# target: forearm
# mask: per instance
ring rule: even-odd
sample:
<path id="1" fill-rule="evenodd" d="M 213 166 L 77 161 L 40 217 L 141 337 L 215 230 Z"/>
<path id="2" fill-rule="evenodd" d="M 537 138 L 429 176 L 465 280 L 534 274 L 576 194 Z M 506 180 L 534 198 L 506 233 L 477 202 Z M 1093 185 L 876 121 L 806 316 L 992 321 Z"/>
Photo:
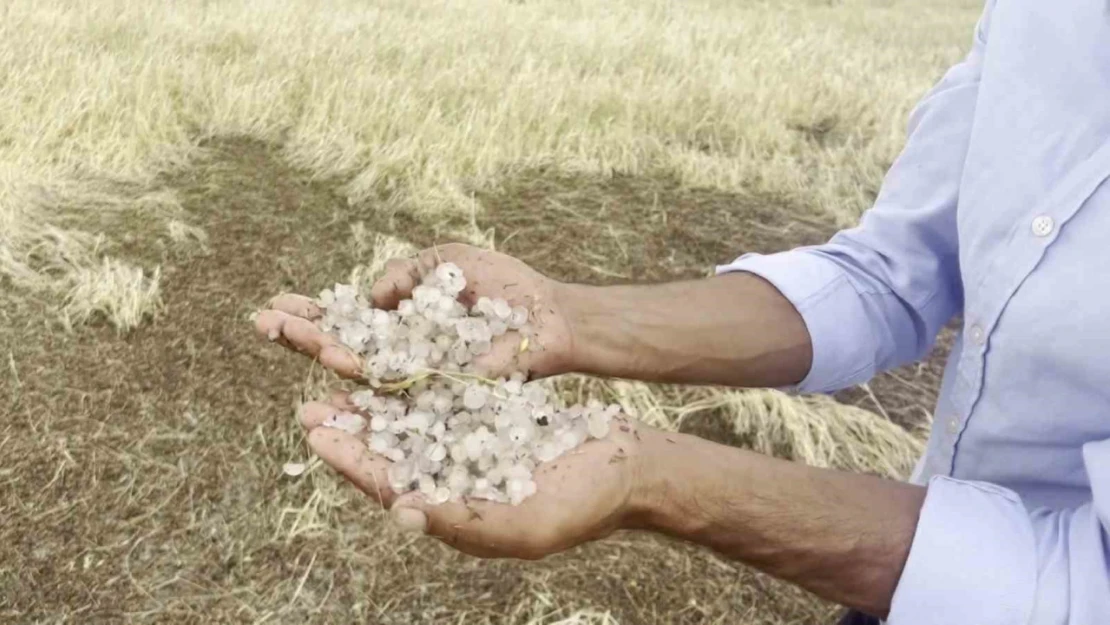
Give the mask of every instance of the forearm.
<path id="1" fill-rule="evenodd" d="M 692 436 L 653 431 L 644 437 L 641 485 L 629 526 L 652 530 L 710 547 L 718 552 L 800 586 L 829 600 L 884 617 L 908 556 L 926 489 L 890 480 L 811 467 L 709 442 Z"/>
<path id="2" fill-rule="evenodd" d="M 571 327 L 573 345 L 571 367 L 575 372 L 652 381 L 694 384 L 716 384 L 741 387 L 779 387 L 798 383 L 809 370 L 812 354 L 810 339 L 802 318 L 790 302 L 769 283 L 751 274 L 737 273 L 707 279 L 649 286 L 591 287 L 579 285 L 563 285 L 559 298 Z"/>

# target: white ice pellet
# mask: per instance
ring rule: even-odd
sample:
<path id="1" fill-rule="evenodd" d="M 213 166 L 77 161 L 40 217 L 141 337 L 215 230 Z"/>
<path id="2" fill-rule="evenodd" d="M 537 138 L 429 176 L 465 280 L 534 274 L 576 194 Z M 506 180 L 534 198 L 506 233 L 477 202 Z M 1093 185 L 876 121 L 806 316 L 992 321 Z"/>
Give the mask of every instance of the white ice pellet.
<path id="1" fill-rule="evenodd" d="M 418 477 L 418 489 L 420 493 L 426 496 L 430 496 L 434 493 L 436 486 L 433 476 L 422 472 Z"/>
<path id="2" fill-rule="evenodd" d="M 449 394 L 437 394 L 436 399 L 434 400 L 432 408 L 436 413 L 441 415 L 446 414 L 451 410 L 455 399 Z"/>
<path id="3" fill-rule="evenodd" d="M 365 418 L 356 413 L 346 412 L 342 412 L 330 416 L 323 422 L 323 426 L 341 430 L 351 434 L 355 434 L 363 430 L 366 423 Z"/>
<path id="4" fill-rule="evenodd" d="M 487 316 L 493 316 L 493 301 L 488 297 L 484 296 L 480 296 L 475 304 L 474 311 L 480 315 Z"/>
<path id="5" fill-rule="evenodd" d="M 526 386 L 523 391 L 526 401 L 534 406 L 541 406 L 547 403 L 547 394 L 543 386 L 534 383 Z"/>
<path id="6" fill-rule="evenodd" d="M 370 409 L 375 397 L 373 391 L 369 389 L 362 389 L 352 392 L 349 396 L 349 400 L 356 406 L 364 410 Z"/>
<path id="7" fill-rule="evenodd" d="M 469 454 L 467 446 L 461 443 L 456 443 L 449 448 L 449 455 L 452 462 L 459 464 L 463 463 L 469 458 Z"/>
<path id="8" fill-rule="evenodd" d="M 555 443 L 551 442 L 545 442 L 537 446 L 535 453 L 536 458 L 541 462 L 548 462 L 557 458 L 560 454 L 559 446 Z"/>
<path id="9" fill-rule="evenodd" d="M 387 477 L 390 484 L 390 488 L 397 492 L 403 492 L 407 491 L 414 477 L 414 464 L 403 460 L 397 461 L 390 465 L 387 471 Z"/>
<path id="10" fill-rule="evenodd" d="M 453 263 L 447 262 L 438 264 L 435 270 L 435 276 L 439 282 L 445 284 L 463 278 L 463 272 L 459 266 Z"/>
<path id="11" fill-rule="evenodd" d="M 466 388 L 463 397 L 463 404 L 466 409 L 471 410 L 478 410 L 485 406 L 488 392 L 483 385 L 473 385 Z"/>
<path id="12" fill-rule="evenodd" d="M 406 420 L 406 425 L 408 429 L 415 430 L 421 433 L 431 426 L 434 416 L 428 412 L 423 410 L 414 410 L 407 415 Z"/>
<path id="13" fill-rule="evenodd" d="M 436 420 L 428 429 L 428 435 L 437 440 L 443 438 L 446 433 L 446 423 L 441 420 Z"/>
<path id="14" fill-rule="evenodd" d="M 588 431 L 591 437 L 600 439 L 608 435 L 610 428 L 609 419 L 603 415 L 596 415 L 590 417 L 588 421 Z"/>
<path id="15" fill-rule="evenodd" d="M 292 477 L 301 476 L 308 466 L 303 463 L 290 462 L 283 465 L 283 473 Z"/>
<path id="16" fill-rule="evenodd" d="M 396 437 L 392 434 L 388 432 L 379 432 L 371 435 L 369 442 L 369 448 L 376 453 L 383 454 L 393 447 L 396 443 Z"/>
<path id="17" fill-rule="evenodd" d="M 450 488 L 445 486 L 442 486 L 435 489 L 430 497 L 430 502 L 437 505 L 445 503 L 450 500 L 452 496 L 452 492 Z"/>
<path id="18" fill-rule="evenodd" d="M 532 440 L 532 429 L 525 426 L 518 426 L 512 428 L 509 432 L 509 436 L 513 444 L 522 445 Z"/>
<path id="19" fill-rule="evenodd" d="M 507 321 L 510 317 L 512 313 L 512 309 L 509 303 L 503 299 L 499 298 L 493 300 L 491 308 L 492 316 L 497 319 L 503 321 Z"/>
<path id="20" fill-rule="evenodd" d="M 522 328 L 527 323 L 529 315 L 528 310 L 522 306 L 517 306 L 512 308 L 511 313 L 507 321 L 508 327 L 511 329 L 516 330 Z"/>
<path id="21" fill-rule="evenodd" d="M 447 447 L 442 443 L 437 442 L 426 448 L 425 453 L 428 457 L 428 458 L 434 462 L 442 462 L 447 457 L 448 453 Z"/>

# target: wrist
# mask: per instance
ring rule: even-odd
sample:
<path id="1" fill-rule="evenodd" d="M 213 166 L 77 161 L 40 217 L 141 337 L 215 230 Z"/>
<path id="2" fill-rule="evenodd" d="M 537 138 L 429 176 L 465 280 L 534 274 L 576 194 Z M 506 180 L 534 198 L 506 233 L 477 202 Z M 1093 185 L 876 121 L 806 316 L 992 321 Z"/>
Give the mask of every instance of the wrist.
<path id="1" fill-rule="evenodd" d="M 696 476 L 686 474 L 696 464 L 686 459 L 689 449 L 690 439 L 699 440 L 691 436 L 650 428 L 640 428 L 639 447 L 633 472 L 633 482 L 624 523 L 626 529 L 639 529 L 674 535 L 682 533 L 680 520 L 687 516 L 685 499 L 696 485 L 688 482 Z"/>
<path id="2" fill-rule="evenodd" d="M 596 295 L 597 287 L 572 283 L 554 282 L 553 287 L 554 296 L 560 314 L 566 325 L 567 338 L 565 344 L 565 351 L 560 359 L 561 367 L 557 373 L 587 373 L 596 371 L 596 364 L 590 362 L 593 358 L 589 353 L 589 339 L 585 335 L 589 323 L 584 323 L 584 318 L 588 316 L 588 304 Z"/>
<path id="3" fill-rule="evenodd" d="M 642 430 L 632 493 L 629 498 L 626 528 L 651 531 L 712 546 L 721 538 L 716 535 L 722 522 L 735 524 L 745 501 L 751 494 L 747 487 L 761 467 L 763 456 L 749 451 L 715 443 L 695 436 L 651 428 Z"/>

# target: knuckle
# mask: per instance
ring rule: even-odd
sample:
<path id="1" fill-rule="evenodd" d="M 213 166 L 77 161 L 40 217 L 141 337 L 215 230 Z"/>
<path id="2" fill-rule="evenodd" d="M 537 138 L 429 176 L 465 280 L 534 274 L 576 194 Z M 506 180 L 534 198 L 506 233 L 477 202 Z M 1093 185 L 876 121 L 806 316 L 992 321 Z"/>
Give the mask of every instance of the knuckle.
<path id="1" fill-rule="evenodd" d="M 399 271 L 407 273 L 411 265 L 411 261 L 409 259 L 398 257 L 388 259 L 384 265 L 384 267 L 387 272 L 394 272 Z"/>

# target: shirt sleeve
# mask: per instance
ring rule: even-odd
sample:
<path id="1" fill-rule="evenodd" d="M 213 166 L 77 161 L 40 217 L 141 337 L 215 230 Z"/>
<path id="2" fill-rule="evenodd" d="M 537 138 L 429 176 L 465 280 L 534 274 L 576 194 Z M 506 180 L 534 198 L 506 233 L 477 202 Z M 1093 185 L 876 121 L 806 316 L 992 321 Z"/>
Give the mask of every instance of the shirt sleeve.
<path id="1" fill-rule="evenodd" d="M 838 233 L 826 244 L 770 255 L 748 254 L 716 269 L 718 274 L 739 271 L 754 273 L 771 282 L 797 308 L 806 323 L 813 346 L 813 365 L 804 380 L 791 391 L 828 392 L 860 383 L 881 371 L 921 358 L 932 345 L 940 329 L 963 306 L 963 290 L 959 272 L 956 205 L 978 98 L 978 87 L 994 0 L 989 1 L 977 26 L 972 49 L 964 60 L 951 68 L 915 107 L 910 118 L 906 145 L 885 178 L 875 203 L 863 216 L 858 226 Z"/>
<path id="2" fill-rule="evenodd" d="M 893 598 L 888 625 L 931 625 L 935 623 L 974 623 L 978 625 L 1103 625 L 1110 621 L 1110 561 L 1108 557 L 1110 518 L 1110 440 L 1085 444 L 1084 461 L 1093 492 L 1093 501 L 1077 508 L 1057 510 L 1045 509 L 1028 510 L 1014 492 L 987 484 L 935 476 L 931 481 L 909 556 Z"/>

